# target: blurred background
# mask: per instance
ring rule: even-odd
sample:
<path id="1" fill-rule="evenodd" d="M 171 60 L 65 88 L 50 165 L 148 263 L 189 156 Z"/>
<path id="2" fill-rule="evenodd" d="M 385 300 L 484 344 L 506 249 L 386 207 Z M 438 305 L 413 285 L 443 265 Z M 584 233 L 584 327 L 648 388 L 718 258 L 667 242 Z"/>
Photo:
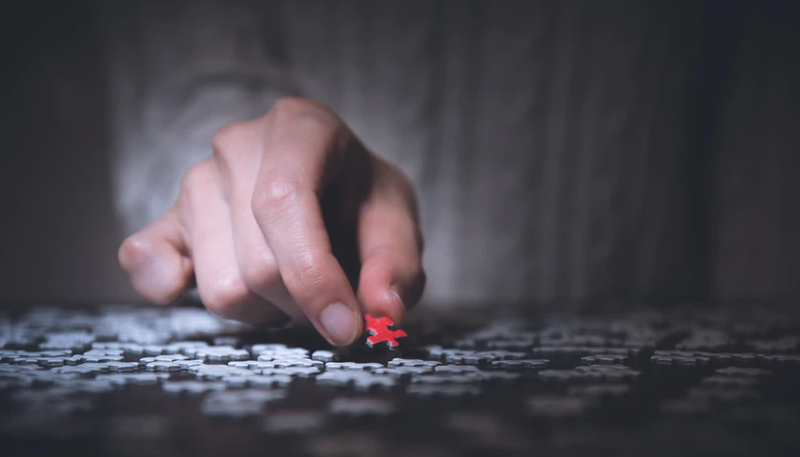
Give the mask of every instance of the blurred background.
<path id="1" fill-rule="evenodd" d="M 301 95 L 329 103 L 375 152 L 397 163 L 413 179 L 420 197 L 429 281 L 425 299 L 431 303 L 551 301 L 560 299 L 705 300 L 800 298 L 800 3 L 791 1 L 578 1 L 394 1 L 132 1 L 4 2 L 0 16 L 3 53 L 0 166 L 0 303 L 135 300 L 115 257 L 120 241 L 171 206 L 183 170 L 209 153 L 209 139 L 218 126 L 264 114 L 278 96 Z"/>

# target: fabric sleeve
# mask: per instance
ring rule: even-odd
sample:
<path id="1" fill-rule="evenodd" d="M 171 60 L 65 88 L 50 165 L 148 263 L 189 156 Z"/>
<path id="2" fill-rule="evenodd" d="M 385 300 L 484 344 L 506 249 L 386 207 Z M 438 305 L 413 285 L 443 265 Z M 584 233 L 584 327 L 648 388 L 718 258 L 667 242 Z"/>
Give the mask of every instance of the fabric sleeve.
<path id="1" fill-rule="evenodd" d="M 187 1 L 149 2 L 119 2 L 104 9 L 109 58 L 110 94 L 114 156 L 113 164 L 114 202 L 126 233 L 131 233 L 161 216 L 172 204 L 177 194 L 182 175 L 194 163 L 209 155 L 211 138 L 217 129 L 229 123 L 255 118 L 267 112 L 277 98 L 300 93 L 293 85 L 282 54 L 279 29 L 281 12 L 280 4 L 273 2 L 191 2 Z"/>

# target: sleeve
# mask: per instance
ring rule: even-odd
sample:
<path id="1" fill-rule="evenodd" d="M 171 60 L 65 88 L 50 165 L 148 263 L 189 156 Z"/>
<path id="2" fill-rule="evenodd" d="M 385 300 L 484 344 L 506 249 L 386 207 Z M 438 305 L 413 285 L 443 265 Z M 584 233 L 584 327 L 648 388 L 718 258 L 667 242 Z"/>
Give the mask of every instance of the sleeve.
<path id="1" fill-rule="evenodd" d="M 210 140 L 216 130 L 225 124 L 254 118 L 264 114 L 279 96 L 300 95 L 292 81 L 283 57 L 280 28 L 282 7 L 276 2 L 194 2 L 180 1 L 111 2 L 103 9 L 109 66 L 109 96 L 113 141 L 113 198 L 116 210 L 126 233 L 132 232 L 161 216 L 172 204 L 177 194 L 181 178 L 187 168 L 210 154 Z"/>

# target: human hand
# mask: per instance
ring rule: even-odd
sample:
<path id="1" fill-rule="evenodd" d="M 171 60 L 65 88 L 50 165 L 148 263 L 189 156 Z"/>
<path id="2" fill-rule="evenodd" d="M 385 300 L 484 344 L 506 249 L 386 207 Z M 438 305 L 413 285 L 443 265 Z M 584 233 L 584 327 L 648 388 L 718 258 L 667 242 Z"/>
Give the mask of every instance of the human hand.
<path id="1" fill-rule="evenodd" d="M 213 155 L 191 167 L 184 175 L 176 204 L 161 218 L 124 240 L 119 250 L 119 260 L 136 292 L 149 301 L 167 304 L 180 296 L 194 278 L 201 298 L 207 309 L 218 316 L 255 324 L 278 324 L 288 318 L 312 324 L 331 344 L 342 347 L 353 343 L 362 333 L 362 312 L 387 316 L 400 324 L 407 308 L 418 300 L 426 283 L 421 261 L 422 237 L 418 225 L 416 200 L 409 180 L 398 169 L 370 152 L 335 113 L 322 104 L 299 98 L 285 98 L 278 101 L 265 116 L 246 122 L 228 125 L 216 132 L 212 141 Z M 357 283 L 357 295 L 350 283 Z"/>

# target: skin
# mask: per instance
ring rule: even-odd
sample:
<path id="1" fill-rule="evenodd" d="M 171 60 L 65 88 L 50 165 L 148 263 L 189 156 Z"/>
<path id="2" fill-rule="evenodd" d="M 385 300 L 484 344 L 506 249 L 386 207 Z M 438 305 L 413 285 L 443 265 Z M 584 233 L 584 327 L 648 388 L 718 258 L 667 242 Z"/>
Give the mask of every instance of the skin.
<path id="1" fill-rule="evenodd" d="M 419 228 L 415 196 L 408 178 L 398 169 L 369 151 L 333 111 L 320 103 L 300 98 L 281 98 L 263 117 L 223 127 L 212 137 L 213 154 L 190 168 L 184 176 L 176 203 L 165 215 L 123 241 L 118 258 L 134 289 L 149 302 L 165 304 L 175 300 L 195 281 L 204 305 L 216 315 L 253 324 L 276 325 L 291 319 L 312 324 L 333 346 L 350 346 L 362 333 L 362 313 L 387 316 L 402 324 L 406 309 L 418 301 L 426 282 L 422 264 L 422 237 Z"/>

